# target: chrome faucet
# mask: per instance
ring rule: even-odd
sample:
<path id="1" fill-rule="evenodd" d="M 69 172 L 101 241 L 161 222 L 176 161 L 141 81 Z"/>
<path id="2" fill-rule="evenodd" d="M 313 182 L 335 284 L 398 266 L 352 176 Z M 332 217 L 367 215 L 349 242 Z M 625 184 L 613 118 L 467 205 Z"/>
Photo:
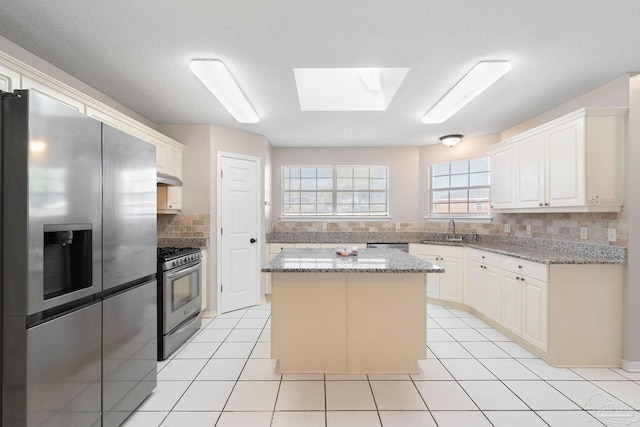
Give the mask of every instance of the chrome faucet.
<path id="1" fill-rule="evenodd" d="M 456 236 L 455 227 L 455 222 L 454 220 L 450 220 L 448 225 L 447 232 L 445 236 L 445 239 L 451 241 L 462 241 L 462 236 Z"/>
<path id="2" fill-rule="evenodd" d="M 446 236 L 447 238 L 452 237 L 455 238 L 455 221 L 450 219 L 447 230 L 447 234 Z M 451 230 L 452 232 L 451 237 L 450 235 L 450 234 Z"/>

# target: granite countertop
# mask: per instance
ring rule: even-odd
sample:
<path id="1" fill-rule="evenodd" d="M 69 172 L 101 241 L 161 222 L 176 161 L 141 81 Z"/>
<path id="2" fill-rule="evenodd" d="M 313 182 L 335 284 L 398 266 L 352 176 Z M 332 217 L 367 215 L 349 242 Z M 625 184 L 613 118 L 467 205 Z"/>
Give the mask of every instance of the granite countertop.
<path id="1" fill-rule="evenodd" d="M 466 234 L 462 236 L 463 242 L 446 241 L 444 233 L 416 232 L 276 232 L 267 234 L 267 242 L 290 243 L 346 243 L 357 242 L 382 243 L 380 242 L 397 243 L 401 242 L 453 246 L 470 247 L 546 264 L 626 264 L 626 249 L 621 247 L 597 245 L 555 240 L 515 237 L 503 235 L 477 235 L 477 242 L 472 235 Z"/>
<path id="2" fill-rule="evenodd" d="M 563 250 L 562 248 L 554 248 L 535 246 L 516 245 L 505 242 L 485 242 L 481 243 L 466 243 L 465 246 L 477 249 L 510 256 L 522 259 L 545 264 L 625 264 L 624 258 L 610 257 L 605 254 L 598 252 L 596 247 L 594 251 L 586 252 L 576 252 Z"/>
<path id="3" fill-rule="evenodd" d="M 262 272 L 295 273 L 334 273 L 339 272 L 350 273 L 443 273 L 444 269 L 427 261 L 422 260 L 396 249 L 361 249 L 358 255 L 344 257 L 337 255 L 334 249 L 316 249 L 296 248 L 294 249 L 284 249 L 262 269 Z"/>

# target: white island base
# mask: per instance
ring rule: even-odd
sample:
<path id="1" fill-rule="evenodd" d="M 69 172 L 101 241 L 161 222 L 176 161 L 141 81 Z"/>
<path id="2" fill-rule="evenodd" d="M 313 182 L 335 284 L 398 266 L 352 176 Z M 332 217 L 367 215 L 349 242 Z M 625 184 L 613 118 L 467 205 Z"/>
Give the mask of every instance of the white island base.
<path id="1" fill-rule="evenodd" d="M 271 333 L 272 337 L 272 357 L 279 359 L 280 373 L 419 373 L 418 360 L 426 358 L 426 300 L 425 273 L 308 273 L 286 273 L 273 273 Z"/>

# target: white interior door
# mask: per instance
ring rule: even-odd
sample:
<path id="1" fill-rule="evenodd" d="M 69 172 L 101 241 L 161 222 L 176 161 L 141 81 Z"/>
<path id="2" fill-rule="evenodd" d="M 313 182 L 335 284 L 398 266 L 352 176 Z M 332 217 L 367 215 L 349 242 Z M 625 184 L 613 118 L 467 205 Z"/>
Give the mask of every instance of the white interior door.
<path id="1" fill-rule="evenodd" d="M 260 299 L 260 284 L 258 235 L 260 218 L 258 188 L 259 188 L 258 173 L 259 159 L 223 153 L 220 157 L 221 174 L 220 217 L 220 260 L 219 264 L 220 278 L 220 312 L 223 313 L 258 304 Z"/>

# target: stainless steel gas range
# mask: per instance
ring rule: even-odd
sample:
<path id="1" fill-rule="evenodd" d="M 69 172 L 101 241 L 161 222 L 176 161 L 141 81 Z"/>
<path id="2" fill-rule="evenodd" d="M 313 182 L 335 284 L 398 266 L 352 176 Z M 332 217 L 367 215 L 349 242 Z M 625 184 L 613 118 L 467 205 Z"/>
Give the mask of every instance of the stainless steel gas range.
<path id="1" fill-rule="evenodd" d="M 167 247 L 158 249 L 158 360 L 165 360 L 201 326 L 202 291 L 201 252 L 199 248 L 184 248 Z"/>

